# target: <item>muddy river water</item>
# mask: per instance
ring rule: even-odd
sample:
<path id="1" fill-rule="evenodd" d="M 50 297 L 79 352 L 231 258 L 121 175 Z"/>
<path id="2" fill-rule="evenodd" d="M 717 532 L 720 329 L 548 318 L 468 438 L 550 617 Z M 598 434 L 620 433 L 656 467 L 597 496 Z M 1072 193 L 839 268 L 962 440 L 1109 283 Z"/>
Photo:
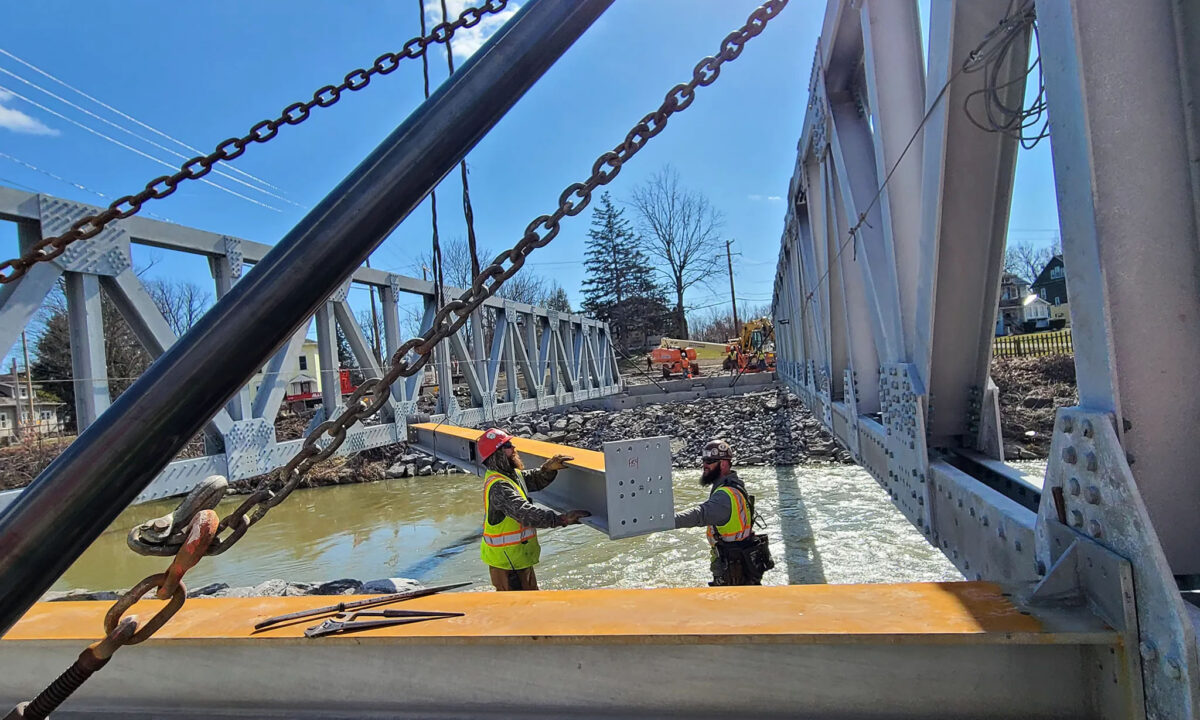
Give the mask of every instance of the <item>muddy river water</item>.
<path id="1" fill-rule="evenodd" d="M 271 578 L 310 582 L 344 578 L 412 577 L 426 584 L 471 580 L 486 589 L 487 576 L 478 553 L 482 509 L 481 480 L 471 475 L 441 475 L 297 491 L 251 530 L 233 551 L 207 559 L 187 574 L 192 589 L 218 580 L 234 587 L 255 585 Z M 745 468 L 738 471 L 757 500 L 778 565 L 763 580 L 770 584 L 930 581 L 962 579 L 958 571 L 901 516 L 875 481 L 862 468 L 842 465 L 807 465 L 775 468 Z M 708 582 L 707 547 L 702 529 L 679 530 L 614 541 L 588 527 L 542 530 L 543 556 L 537 573 L 543 589 L 666 587 L 700 586 Z M 164 501 L 130 507 L 56 583 L 54 589 L 122 589 L 165 566 L 163 559 L 135 556 L 124 544 L 129 527 L 170 511 L 175 503 Z M 680 509 L 702 501 L 707 492 L 697 484 L 698 470 L 674 471 L 675 503 Z M 241 498 L 226 501 L 218 511 L 226 511 Z"/>

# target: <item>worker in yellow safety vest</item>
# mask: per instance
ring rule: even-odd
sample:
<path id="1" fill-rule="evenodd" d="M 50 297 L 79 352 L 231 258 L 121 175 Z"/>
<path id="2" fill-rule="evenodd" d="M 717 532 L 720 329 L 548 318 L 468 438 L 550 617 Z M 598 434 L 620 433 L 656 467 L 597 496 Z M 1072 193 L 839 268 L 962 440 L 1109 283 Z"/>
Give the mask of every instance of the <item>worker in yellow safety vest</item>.
<path id="1" fill-rule="evenodd" d="M 767 536 L 754 533 L 754 497 L 748 493 L 744 484 L 732 468 L 732 450 L 724 440 L 712 440 L 705 445 L 702 456 L 701 485 L 710 488 L 709 498 L 698 507 L 675 514 L 675 528 L 707 526 L 707 534 L 711 550 L 712 585 L 760 585 L 763 574 L 774 566 L 769 549 Z"/>
<path id="2" fill-rule="evenodd" d="M 530 501 L 528 495 L 549 485 L 572 458 L 561 454 L 554 455 L 538 469 L 525 472 L 522 460 L 512 443 L 512 438 L 502 430 L 490 428 L 477 439 L 477 449 L 486 471 L 484 477 L 484 515 L 481 558 L 489 568 L 491 582 L 497 591 L 538 589 L 534 567 L 540 560 L 540 550 L 536 529 L 568 526 L 591 514 L 583 509 L 562 513 Z"/>

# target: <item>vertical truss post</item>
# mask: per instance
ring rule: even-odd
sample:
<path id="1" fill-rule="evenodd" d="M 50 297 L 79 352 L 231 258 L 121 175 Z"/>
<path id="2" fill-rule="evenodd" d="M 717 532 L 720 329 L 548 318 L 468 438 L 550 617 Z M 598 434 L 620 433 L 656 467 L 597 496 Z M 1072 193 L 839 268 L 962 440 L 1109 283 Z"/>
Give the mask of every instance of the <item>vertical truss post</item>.
<path id="1" fill-rule="evenodd" d="M 516 345 L 519 332 L 517 321 L 517 312 L 506 307 L 503 311 L 498 311 L 497 334 L 500 334 L 501 317 L 504 325 L 503 344 L 503 364 L 505 372 L 506 386 L 505 401 L 516 403 L 521 399 L 518 383 L 516 356 Z"/>
<path id="2" fill-rule="evenodd" d="M 322 400 L 322 411 L 314 419 L 314 424 L 333 417 L 336 409 L 341 403 L 340 369 L 339 364 L 337 336 L 334 320 L 333 303 L 324 301 L 316 313 L 316 328 L 318 348 L 318 358 L 320 365 L 319 381 Z"/>
<path id="3" fill-rule="evenodd" d="M 432 363 L 435 369 L 438 387 L 437 404 L 437 411 L 451 417 L 455 416 L 457 409 L 453 392 L 453 370 L 450 360 L 448 343 L 440 345 L 434 349 Z M 436 313 L 436 303 L 431 299 L 429 303 Z"/>
<path id="4" fill-rule="evenodd" d="M 385 362 L 389 363 L 392 356 L 401 344 L 399 317 L 398 294 L 399 278 L 395 275 L 389 275 L 389 284 L 380 288 L 381 307 L 383 318 L 385 349 Z M 405 382 L 403 378 L 395 383 L 392 388 L 392 394 L 393 400 L 403 402 L 409 400 Z"/>
<path id="5" fill-rule="evenodd" d="M 224 237 L 223 241 L 225 253 L 217 256 L 209 256 L 208 260 L 216 291 L 216 296 L 219 300 L 232 289 L 233 285 L 243 274 L 243 256 L 241 250 L 241 242 L 238 238 Z M 244 385 L 237 394 L 227 405 L 227 410 L 234 421 L 238 421 L 251 419 L 252 415 L 251 393 L 248 385 Z"/>
<path id="6" fill-rule="evenodd" d="M 1195 441 L 1196 420 L 1200 415 L 1200 302 L 1200 256 L 1188 145 L 1194 133 L 1195 91 L 1184 97 L 1181 79 L 1190 75 L 1179 54 L 1188 37 L 1168 0 L 1103 4 L 1061 0 L 1038 5 L 1049 108 L 1053 122 L 1052 150 L 1070 303 L 1080 406 L 1113 414 L 1117 432 L 1174 575 L 1200 575 L 1200 530 L 1193 511 L 1200 506 L 1200 484 L 1194 480 L 1200 463 L 1200 444 Z M 1128 131 L 1135 117 L 1138 131 Z"/>
<path id="7" fill-rule="evenodd" d="M 975 438 L 972 406 L 987 383 L 1018 143 L 1003 133 L 989 133 L 974 125 L 962 110 L 968 94 L 982 89 L 985 73 L 959 73 L 931 113 L 924 130 L 923 148 L 921 260 L 918 286 L 915 366 L 937 407 L 927 420 L 932 445 L 980 447 Z M 1006 0 L 983 0 L 966 4 L 937 0 L 931 6 L 926 104 L 930 106 L 982 39 L 996 27 L 1012 4 Z M 1009 62 L 994 79 L 1007 106 L 1014 107 L 1022 103 L 1028 46 L 1016 39 Z"/>
<path id="8" fill-rule="evenodd" d="M 110 401 L 105 354 L 105 344 L 99 280 L 95 275 L 71 272 L 65 274 L 72 371 L 75 396 L 76 420 L 77 429 L 81 431 L 92 424 L 100 414 L 108 408 Z"/>
<path id="9" fill-rule="evenodd" d="M 866 0 L 860 12 L 867 112 L 872 121 L 876 178 L 892 177 L 880 195 L 879 205 L 883 219 L 883 234 L 893 251 L 899 301 L 903 360 L 909 363 L 914 356 L 915 329 L 917 313 L 917 282 L 920 266 L 922 139 L 920 134 L 908 145 L 923 119 L 925 90 L 920 27 L 917 3 L 891 0 Z"/>

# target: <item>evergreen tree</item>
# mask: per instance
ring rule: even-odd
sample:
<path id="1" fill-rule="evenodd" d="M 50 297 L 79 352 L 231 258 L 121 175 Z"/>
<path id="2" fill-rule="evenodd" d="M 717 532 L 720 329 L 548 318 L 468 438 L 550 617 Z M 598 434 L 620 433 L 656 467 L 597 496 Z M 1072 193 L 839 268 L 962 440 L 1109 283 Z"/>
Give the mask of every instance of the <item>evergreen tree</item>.
<path id="1" fill-rule="evenodd" d="M 565 290 L 555 282 L 546 297 L 545 302 L 545 308 L 568 313 L 572 312 L 568 296 Z"/>
<path id="2" fill-rule="evenodd" d="M 585 258 L 586 279 L 582 283 L 583 311 L 607 322 L 619 347 L 628 348 L 633 342 L 644 343 L 648 335 L 662 333 L 664 318 L 658 307 L 666 308 L 665 296 L 653 280 L 653 270 L 646 255 L 639 249 L 637 239 L 628 220 L 623 217 L 623 211 L 616 207 L 608 193 L 604 193 L 594 209 Z"/>

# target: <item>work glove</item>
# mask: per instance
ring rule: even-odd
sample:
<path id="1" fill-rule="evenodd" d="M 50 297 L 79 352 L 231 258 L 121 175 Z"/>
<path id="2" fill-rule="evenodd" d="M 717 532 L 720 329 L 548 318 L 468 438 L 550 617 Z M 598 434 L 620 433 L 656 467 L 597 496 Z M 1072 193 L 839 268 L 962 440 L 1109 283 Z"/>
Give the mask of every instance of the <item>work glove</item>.
<path id="1" fill-rule="evenodd" d="M 564 469 L 567 467 L 566 462 L 573 460 L 573 457 L 560 454 L 556 454 L 545 462 L 541 467 L 542 470 L 549 471 L 556 471 Z"/>
<path id="2" fill-rule="evenodd" d="M 592 514 L 588 511 L 584 510 L 573 510 L 566 513 L 561 516 L 563 526 L 565 526 L 579 523 L 581 518 L 588 517 Z"/>

